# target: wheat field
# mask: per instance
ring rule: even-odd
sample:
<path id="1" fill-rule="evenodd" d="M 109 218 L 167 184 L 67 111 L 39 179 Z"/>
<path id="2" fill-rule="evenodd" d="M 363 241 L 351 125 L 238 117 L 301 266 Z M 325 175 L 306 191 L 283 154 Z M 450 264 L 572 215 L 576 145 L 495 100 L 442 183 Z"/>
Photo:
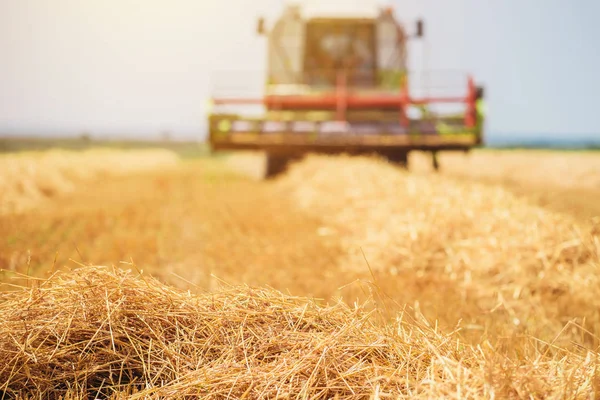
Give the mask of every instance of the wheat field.
<path id="1" fill-rule="evenodd" d="M 113 176 L 128 174 L 152 169 L 173 167 L 177 162 L 176 154 L 160 150 L 137 150 L 133 152 L 122 152 L 100 149 L 93 149 L 80 152 L 70 152 L 59 150 L 55 150 L 21 154 L 8 154 L 0 158 L 0 213 L 6 214 L 18 212 L 38 206 L 43 203 L 45 199 L 74 192 L 82 182 L 96 181 L 102 178 L 106 180 Z"/>
<path id="2" fill-rule="evenodd" d="M 431 173 L 423 155 L 414 154 L 410 173 L 373 157 L 309 156 L 274 181 L 260 181 L 263 159 L 255 154 L 181 161 L 173 153 L 112 152 L 108 165 L 133 165 L 113 172 L 94 172 L 97 165 L 106 165 L 106 153 L 61 154 L 58 169 L 79 173 L 67 189 L 41 190 L 44 199 L 21 194 L 27 207 L 7 209 L 0 216 L 0 281 L 4 283 L 0 306 L 0 357 L 8 361 L 0 367 L 0 398 L 88 398 L 92 396 L 123 398 L 593 398 L 599 397 L 600 277 L 600 155 L 592 153 L 478 151 L 470 155 L 441 155 L 442 173 Z M 3 185 L 27 179 L 47 188 L 54 180 L 23 173 L 20 162 L 51 171 L 49 155 L 26 155 L 1 157 Z"/>

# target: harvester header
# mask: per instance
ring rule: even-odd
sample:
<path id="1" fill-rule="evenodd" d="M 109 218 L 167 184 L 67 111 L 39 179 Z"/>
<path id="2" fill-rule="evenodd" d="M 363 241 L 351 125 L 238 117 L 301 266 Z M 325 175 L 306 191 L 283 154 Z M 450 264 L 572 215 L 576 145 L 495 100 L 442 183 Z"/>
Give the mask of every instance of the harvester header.
<path id="1" fill-rule="evenodd" d="M 396 163 L 407 166 L 409 150 L 423 150 L 432 152 L 434 168 L 438 167 L 436 153 L 442 150 L 467 150 L 482 143 L 483 116 L 478 106 L 483 100 L 483 89 L 476 86 L 474 79 L 466 74 L 408 73 L 407 42 L 424 36 L 424 23 L 418 20 L 409 30 L 398 22 L 392 8 L 382 8 L 372 12 L 333 15 L 308 12 L 298 5 L 289 5 L 272 27 L 268 27 L 263 19 L 258 20 L 257 32 L 268 39 L 267 69 L 262 93 L 254 96 L 215 95 L 212 100 L 214 110 L 209 117 L 210 143 L 214 150 L 264 150 L 267 154 L 267 175 L 273 175 L 284 170 L 288 161 L 310 152 L 323 153 L 377 153 Z M 258 105 L 262 110 L 259 116 L 244 115 L 243 110 Z"/>

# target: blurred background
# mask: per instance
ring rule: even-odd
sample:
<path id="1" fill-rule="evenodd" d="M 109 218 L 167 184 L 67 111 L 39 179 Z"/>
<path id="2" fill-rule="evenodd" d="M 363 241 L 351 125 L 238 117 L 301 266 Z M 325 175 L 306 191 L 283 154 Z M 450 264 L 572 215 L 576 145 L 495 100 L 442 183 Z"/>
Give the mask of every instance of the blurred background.
<path id="1" fill-rule="evenodd" d="M 215 72 L 242 70 L 262 71 L 266 61 L 266 40 L 255 34 L 257 17 L 264 16 L 271 23 L 281 14 L 285 3 L 281 0 L 230 1 L 162 0 L 1 0 L 0 5 L 0 136 L 77 137 L 84 134 L 95 138 L 201 140 L 206 137 L 206 104 Z M 485 86 L 488 109 L 486 141 L 490 145 L 523 144 L 576 146 L 598 145 L 600 138 L 595 109 L 600 100 L 600 52 L 596 51 L 600 28 L 594 19 L 600 11 L 600 2 L 589 0 L 571 2 L 548 0 L 482 2 L 477 0 L 395 0 L 380 4 L 394 7 L 397 19 L 410 27 L 421 17 L 426 23 L 426 35 L 422 40 L 409 42 L 410 69 L 453 70 L 469 71 Z M 309 1 L 306 7 L 330 7 L 337 11 L 370 8 L 372 0 L 327 2 L 328 6 Z"/>

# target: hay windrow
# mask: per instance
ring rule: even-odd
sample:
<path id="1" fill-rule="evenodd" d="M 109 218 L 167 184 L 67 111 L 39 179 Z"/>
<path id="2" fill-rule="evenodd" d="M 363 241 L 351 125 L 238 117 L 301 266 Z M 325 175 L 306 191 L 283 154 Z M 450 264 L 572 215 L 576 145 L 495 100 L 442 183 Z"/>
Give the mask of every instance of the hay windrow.
<path id="1" fill-rule="evenodd" d="M 453 359 L 457 357 L 449 342 L 431 350 L 423 339 L 441 342 L 445 338 L 433 332 L 424 332 L 421 339 L 407 335 L 403 338 L 386 329 L 378 328 L 360 307 L 350 308 L 341 303 L 323 307 L 311 300 L 286 296 L 273 290 L 242 287 L 197 296 L 174 290 L 150 278 L 134 276 L 123 271 L 94 268 L 83 268 L 45 283 L 38 288 L 5 295 L 0 307 L 0 358 L 7 361 L 0 368 L 0 382 L 6 382 L 0 389 L 11 395 L 17 394 L 40 395 L 56 398 L 72 387 L 89 393 L 100 392 L 107 394 L 125 384 L 126 389 L 159 396 L 201 395 L 211 398 L 239 397 L 246 393 L 252 398 L 292 397 L 301 393 L 313 398 L 330 398 L 333 394 L 361 397 L 376 391 L 400 393 L 406 384 L 417 385 L 419 377 L 410 375 L 429 368 L 438 351 Z"/>
<path id="2" fill-rule="evenodd" d="M 155 169 L 175 166 L 178 161 L 177 155 L 171 151 L 155 149 L 126 151 L 109 149 L 94 149 L 77 152 L 61 150 L 54 150 L 36 153 L 32 152 L 3 155 L 0 160 L 0 214 L 19 212 L 33 208 L 40 204 L 44 199 L 73 192 L 79 183 L 92 181 L 104 177 L 110 177 L 147 171 Z"/>
<path id="3" fill-rule="evenodd" d="M 226 288 L 218 292 L 195 295 L 168 287 L 151 278 L 109 268 L 86 267 L 41 282 L 30 289 L 4 293 L 0 302 L 0 380 L 0 393 L 9 398 L 81 398 L 126 396 L 130 398 L 335 398 L 433 397 L 479 398 L 493 395 L 518 397 L 533 390 L 542 397 L 560 393 L 575 394 L 572 398 L 584 398 L 593 392 L 596 361 L 591 354 L 556 360 L 539 356 L 535 363 L 516 365 L 495 355 L 491 347 L 475 349 L 460 343 L 456 338 L 415 323 L 399 320 L 388 326 L 379 325 L 362 307 L 349 307 L 341 303 L 324 305 L 308 299 L 292 297 L 273 290 L 246 287 Z"/>
<path id="4" fill-rule="evenodd" d="M 365 270 L 365 255 L 373 270 L 387 281 L 398 282 L 398 287 L 409 287 L 409 295 L 400 301 L 409 301 L 419 297 L 419 287 L 444 290 L 441 280 L 455 293 L 458 317 L 481 325 L 484 331 L 491 324 L 501 325 L 502 334 L 528 332 L 550 339 L 568 322 L 576 318 L 594 333 L 600 332 L 600 299 L 595 293 L 600 287 L 600 238 L 593 228 L 578 225 L 570 217 L 535 206 L 500 187 L 461 181 L 442 176 L 422 175 L 406 173 L 381 160 L 363 157 L 313 157 L 293 166 L 287 175 L 280 178 L 276 185 L 284 193 L 292 197 L 300 208 L 309 214 L 322 216 L 328 233 L 339 236 L 348 256 L 340 263 L 348 272 Z M 588 337 L 586 345 L 599 346 L 597 338 Z M 445 299 L 433 294 L 424 301 Z M 389 283 L 389 290 L 399 292 Z M 445 308 L 443 303 L 434 306 Z M 474 310 L 470 316 L 466 310 Z"/>

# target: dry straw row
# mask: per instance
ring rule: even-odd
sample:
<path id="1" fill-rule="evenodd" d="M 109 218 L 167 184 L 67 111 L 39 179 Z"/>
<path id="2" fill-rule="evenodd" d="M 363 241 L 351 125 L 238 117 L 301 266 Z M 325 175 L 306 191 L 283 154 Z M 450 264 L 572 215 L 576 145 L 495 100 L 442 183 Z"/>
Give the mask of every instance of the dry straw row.
<path id="1" fill-rule="evenodd" d="M 473 183 L 438 175 L 422 175 L 403 172 L 382 160 L 364 157 L 321 157 L 313 156 L 296 165 L 276 183 L 283 195 L 291 196 L 301 210 L 324 221 L 323 235 L 337 235 L 346 250 L 347 257 L 339 263 L 350 273 L 366 270 L 365 258 L 387 287 L 389 292 L 401 301 L 409 301 L 419 297 L 441 309 L 433 317 L 443 317 L 453 311 L 469 323 L 480 324 L 480 330 L 487 330 L 492 325 L 500 325 L 499 333 L 504 335 L 530 333 L 550 340 L 570 321 L 575 319 L 593 333 L 582 339 L 579 330 L 574 333 L 579 343 L 596 348 L 600 343 L 594 334 L 600 331 L 600 247 L 600 226 L 580 225 L 571 218 L 536 206 L 500 187 Z M 420 296 L 420 287 L 431 291 L 429 297 Z M 566 335 L 565 343 L 574 338 Z"/>
<path id="2" fill-rule="evenodd" d="M 523 398 L 590 398 L 599 387 L 596 354 L 542 356 L 514 363 L 503 357 L 488 344 L 472 347 L 462 344 L 456 337 L 398 317 L 396 321 L 387 325 L 380 324 L 376 315 L 359 306 L 350 307 L 342 303 L 327 305 L 308 299 L 288 296 L 274 290 L 245 287 L 225 287 L 217 292 L 198 295 L 176 290 L 146 276 L 111 268 L 87 267 L 31 283 L 21 290 L 4 292 L 0 304 L 0 398 L 206 398 L 210 399 L 243 398 L 251 399 L 294 398 L 328 399 L 333 398 Z"/>
<path id="3" fill-rule="evenodd" d="M 165 150 L 136 150 L 130 151 L 106 149 L 93 149 L 79 152 L 59 150 L 54 150 L 36 153 L 20 153 L 3 155 L 0 160 L 0 214 L 19 212 L 36 206 L 46 198 L 69 193 L 75 190 L 78 184 L 106 177 L 142 172 L 159 168 L 171 167 L 177 164 L 178 158 L 175 153 Z"/>

